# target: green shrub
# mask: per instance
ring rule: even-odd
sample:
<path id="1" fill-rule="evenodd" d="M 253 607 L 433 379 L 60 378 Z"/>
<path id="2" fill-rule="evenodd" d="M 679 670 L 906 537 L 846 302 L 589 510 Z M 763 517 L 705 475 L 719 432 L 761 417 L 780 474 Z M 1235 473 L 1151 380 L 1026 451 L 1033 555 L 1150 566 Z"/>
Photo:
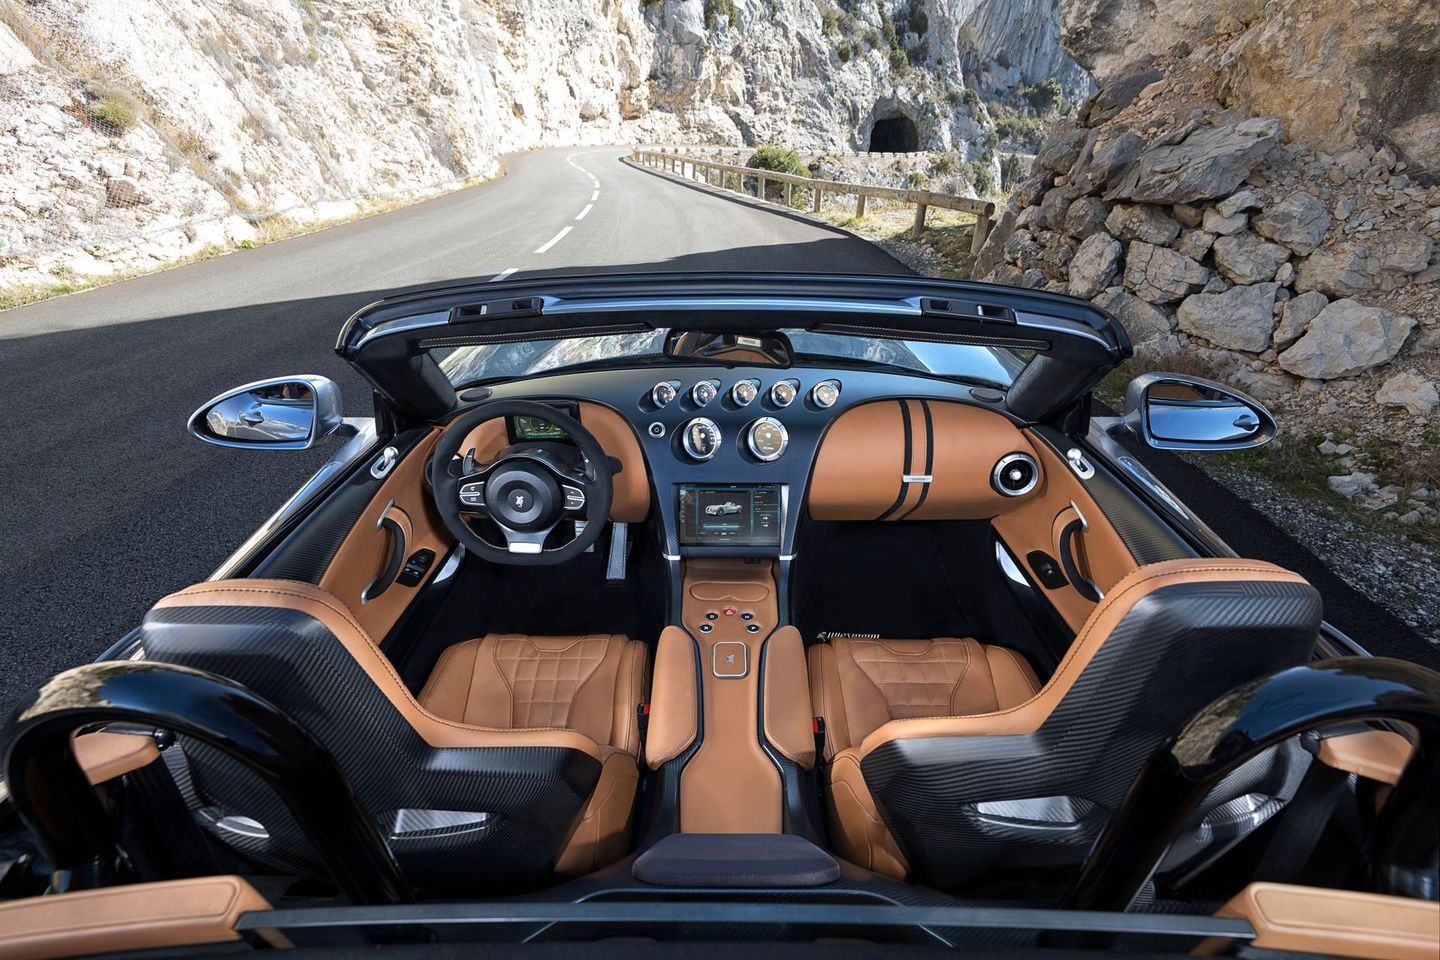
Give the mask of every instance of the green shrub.
<path id="1" fill-rule="evenodd" d="M 994 177 L 988 166 L 974 161 L 971 165 L 972 175 L 972 183 L 978 195 L 983 197 L 992 193 L 994 188 Z"/>
<path id="2" fill-rule="evenodd" d="M 867 27 L 862 34 L 862 38 L 867 47 L 872 49 L 876 49 L 880 47 L 882 38 L 880 31 L 873 27 Z"/>
<path id="3" fill-rule="evenodd" d="M 958 166 L 956 157 L 952 154 L 941 154 L 934 161 L 931 168 L 933 176 L 941 177 L 950 176 L 957 172 Z"/>
<path id="4" fill-rule="evenodd" d="M 1058 80 L 1052 77 L 1045 79 L 1030 87 L 1022 87 L 1020 93 L 1037 113 L 1043 115 L 1053 111 L 1064 99 L 1064 92 Z"/>
<path id="5" fill-rule="evenodd" d="M 735 27 L 738 17 L 738 10 L 733 0 L 704 0 L 704 16 L 707 29 L 713 29 L 719 21 L 723 18 L 729 27 Z"/>
<path id="6" fill-rule="evenodd" d="M 908 188 L 913 189 L 918 189 L 928 184 L 929 179 L 925 174 L 918 170 L 911 170 L 906 177 L 906 183 Z"/>
<path id="7" fill-rule="evenodd" d="M 1003 157 L 1000 162 L 1001 180 L 1001 190 L 1006 193 L 1010 192 L 1017 183 L 1028 174 L 1027 163 L 1020 157 L 1014 154 Z"/>
<path id="8" fill-rule="evenodd" d="M 86 106 L 86 112 L 94 126 L 111 135 L 121 135 L 135 125 L 138 115 L 134 102 L 123 92 L 106 84 L 96 82 L 87 85 L 86 91 L 90 98 Z"/>
<path id="9" fill-rule="evenodd" d="M 822 34 L 829 36 L 834 36 L 838 34 L 838 28 L 840 15 L 840 11 L 833 8 L 826 7 L 820 10 L 821 24 Z"/>
<path id="10" fill-rule="evenodd" d="M 905 51 L 899 48 L 895 48 L 890 51 L 888 59 L 892 68 L 898 71 L 906 68 L 909 64 L 909 59 Z"/>
<path id="11" fill-rule="evenodd" d="M 852 58 L 854 51 L 852 44 L 848 41 L 841 41 L 836 45 L 837 54 L 841 63 L 846 63 Z"/>
<path id="12" fill-rule="evenodd" d="M 811 168 L 795 150 L 772 144 L 760 146 L 745 163 L 748 168 L 768 170 L 804 177 L 812 177 Z M 773 198 L 783 196 L 783 184 L 778 182 L 768 184 L 767 197 Z M 808 188 L 792 187 L 792 197 L 803 204 L 809 195 Z"/>
<path id="13" fill-rule="evenodd" d="M 953 106 L 958 106 L 964 99 L 964 93 L 967 91 L 962 91 L 958 89 L 951 88 L 943 95 L 946 102 Z"/>

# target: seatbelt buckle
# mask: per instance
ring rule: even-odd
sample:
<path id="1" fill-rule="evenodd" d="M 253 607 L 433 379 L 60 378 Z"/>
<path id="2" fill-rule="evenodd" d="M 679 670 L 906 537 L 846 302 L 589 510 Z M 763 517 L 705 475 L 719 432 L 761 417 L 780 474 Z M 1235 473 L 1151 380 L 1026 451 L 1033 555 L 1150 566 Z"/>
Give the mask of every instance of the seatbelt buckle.
<path id="1" fill-rule="evenodd" d="M 826 725 L 824 717 L 820 716 L 812 717 L 812 732 L 814 737 L 815 745 L 816 758 L 817 764 L 824 754 L 824 748 L 826 736 Z"/>
<path id="2" fill-rule="evenodd" d="M 647 702 L 637 705 L 637 722 L 642 748 L 646 740 L 646 736 L 648 729 L 648 724 L 651 708 L 651 704 Z"/>

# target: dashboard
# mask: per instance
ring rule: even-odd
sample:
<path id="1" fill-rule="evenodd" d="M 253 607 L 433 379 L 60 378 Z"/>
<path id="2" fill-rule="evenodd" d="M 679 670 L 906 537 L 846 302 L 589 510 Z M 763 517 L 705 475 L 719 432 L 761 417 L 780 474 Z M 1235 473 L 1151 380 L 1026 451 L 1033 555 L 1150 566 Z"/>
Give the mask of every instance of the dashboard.
<path id="1" fill-rule="evenodd" d="M 698 367 L 694 364 L 554 374 L 494 386 L 495 398 L 524 398 L 554 405 L 579 418 L 625 466 L 616 481 L 635 484 L 644 476 L 658 506 L 667 556 L 791 556 L 800 514 L 807 508 L 818 519 L 880 519 L 896 499 L 917 519 L 995 516 L 1008 498 L 1028 496 L 1040 474 L 1029 442 L 1004 410 L 1001 391 L 922 376 L 857 369 Z M 536 418 L 511 418 L 504 431 L 510 442 L 557 440 L 553 426 Z M 597 428 L 614 437 L 622 423 L 634 432 L 641 463 L 621 455 Z M 1007 463 L 1008 473 L 1026 472 L 1010 493 L 992 470 L 1005 457 L 1019 455 Z"/>

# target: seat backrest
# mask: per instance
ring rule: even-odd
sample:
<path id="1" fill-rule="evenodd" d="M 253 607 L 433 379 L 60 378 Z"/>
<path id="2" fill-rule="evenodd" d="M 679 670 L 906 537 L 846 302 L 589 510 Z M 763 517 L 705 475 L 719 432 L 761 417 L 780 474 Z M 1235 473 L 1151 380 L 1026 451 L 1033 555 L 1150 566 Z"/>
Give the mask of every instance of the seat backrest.
<path id="1" fill-rule="evenodd" d="M 1204 705 L 1245 682 L 1306 661 L 1313 648 L 1323 608 L 1318 593 L 1300 576 L 1262 561 L 1185 559 L 1144 566 L 1121 580 L 1097 606 L 1052 677 L 1033 698 L 1009 710 L 962 716 L 894 720 L 869 733 L 857 752 L 865 783 L 918 880 L 954 890 L 1000 869 L 1022 869 L 1078 863 L 1118 805 L 1147 756 Z"/>
<path id="2" fill-rule="evenodd" d="M 145 616 L 141 643 L 148 659 L 202 669 L 239 682 L 284 709 L 333 754 L 413 885 L 432 890 L 513 887 L 546 880 L 601 772 L 601 748 L 584 735 L 559 729 L 489 729 L 448 720 L 422 708 L 370 637 L 342 602 L 316 587 L 291 581 L 243 580 L 199 584 L 164 599 Z M 216 750 L 182 738 L 184 763 L 166 759 L 200 806 L 203 825 L 242 851 L 282 869 L 318 871 L 312 851 L 279 799 L 253 775 Z"/>

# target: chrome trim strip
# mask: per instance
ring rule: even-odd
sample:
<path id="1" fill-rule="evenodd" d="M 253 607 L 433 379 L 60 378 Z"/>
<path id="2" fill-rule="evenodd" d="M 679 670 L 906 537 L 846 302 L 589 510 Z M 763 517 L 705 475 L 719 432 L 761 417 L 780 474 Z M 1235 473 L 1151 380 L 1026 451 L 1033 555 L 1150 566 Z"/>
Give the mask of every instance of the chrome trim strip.
<path id="1" fill-rule="evenodd" d="M 410 317 L 404 317 L 383 323 L 365 333 L 355 345 L 354 349 L 359 350 L 372 340 L 393 334 L 434 327 L 449 326 L 449 311 L 421 314 Z"/>
<path id="2" fill-rule="evenodd" d="M 258 548 L 292 517 L 310 505 L 321 489 L 330 483 L 336 476 L 367 455 L 378 442 L 374 418 L 346 418 L 346 424 L 355 429 L 354 435 L 269 518 L 206 579 L 211 581 L 231 579 Z"/>

